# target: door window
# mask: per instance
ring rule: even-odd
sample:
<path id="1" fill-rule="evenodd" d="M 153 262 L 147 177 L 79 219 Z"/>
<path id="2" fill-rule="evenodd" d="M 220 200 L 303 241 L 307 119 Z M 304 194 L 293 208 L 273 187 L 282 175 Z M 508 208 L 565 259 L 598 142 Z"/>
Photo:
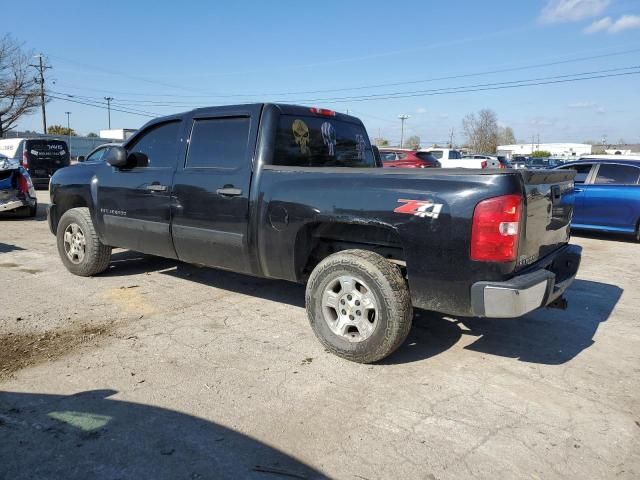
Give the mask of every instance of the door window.
<path id="1" fill-rule="evenodd" d="M 430 153 L 438 160 L 443 158 L 443 151 L 441 150 L 432 150 L 428 152 Z"/>
<path id="2" fill-rule="evenodd" d="M 632 185 L 637 185 L 640 172 L 640 168 L 629 165 L 605 164 L 600 164 L 594 184 L 601 184 Z"/>
<path id="3" fill-rule="evenodd" d="M 160 167 L 174 167 L 176 162 L 178 147 L 177 137 L 180 125 L 180 121 L 173 121 L 155 126 L 143 133 L 127 149 L 130 155 L 135 155 L 137 163 L 136 166 Z"/>
<path id="4" fill-rule="evenodd" d="M 577 172 L 573 183 L 580 184 L 585 183 L 586 180 L 591 170 L 592 166 L 591 164 L 583 164 L 579 165 L 574 165 L 563 168 L 565 169 L 574 170 Z"/>
<path id="5" fill-rule="evenodd" d="M 237 118 L 220 118 L 195 120 L 193 125 L 185 168 L 226 168 L 230 169 L 239 167 L 246 159 L 250 125 L 250 120 L 247 116 Z"/>

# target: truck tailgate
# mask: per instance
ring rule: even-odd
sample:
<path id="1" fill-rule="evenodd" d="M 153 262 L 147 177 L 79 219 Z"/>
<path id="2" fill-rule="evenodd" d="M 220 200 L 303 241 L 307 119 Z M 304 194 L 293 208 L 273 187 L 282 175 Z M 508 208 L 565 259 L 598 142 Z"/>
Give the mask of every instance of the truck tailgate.
<path id="1" fill-rule="evenodd" d="M 571 170 L 521 170 L 526 196 L 526 216 L 521 233 L 516 270 L 521 269 L 543 258 L 568 242 L 570 235 L 570 225 L 573 209 L 573 195 L 575 171 Z"/>

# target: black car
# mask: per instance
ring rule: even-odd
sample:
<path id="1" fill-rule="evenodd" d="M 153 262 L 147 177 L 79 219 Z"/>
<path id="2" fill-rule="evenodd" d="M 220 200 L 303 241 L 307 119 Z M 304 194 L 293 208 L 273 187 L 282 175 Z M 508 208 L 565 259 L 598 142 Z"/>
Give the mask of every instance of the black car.
<path id="1" fill-rule="evenodd" d="M 380 168 L 361 120 L 326 109 L 269 103 L 203 108 L 150 121 L 122 146 L 112 146 L 104 162 L 84 162 L 58 171 L 51 180 L 48 220 L 63 264 L 72 273 L 87 277 L 108 270 L 112 246 L 257 276 L 306 283 L 306 307 L 312 329 L 326 349 L 350 361 L 369 362 L 380 360 L 395 350 L 410 332 L 413 306 L 458 316 L 517 317 L 543 306 L 563 306 L 562 295 L 574 279 L 581 258 L 580 247 L 568 244 L 572 205 L 565 200 L 572 189 L 575 171 L 544 172 L 486 169 Z"/>

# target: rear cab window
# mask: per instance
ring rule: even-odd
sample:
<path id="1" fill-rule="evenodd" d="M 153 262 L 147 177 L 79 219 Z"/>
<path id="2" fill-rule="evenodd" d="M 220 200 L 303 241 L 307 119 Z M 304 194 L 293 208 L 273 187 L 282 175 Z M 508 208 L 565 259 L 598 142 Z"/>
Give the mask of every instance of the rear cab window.
<path id="1" fill-rule="evenodd" d="M 329 117 L 322 117 L 282 114 L 279 119 L 276 136 L 275 151 L 273 164 L 283 166 L 322 167 L 342 167 L 375 168 L 376 164 L 372 149 L 365 129 L 361 124 Z"/>
<path id="2" fill-rule="evenodd" d="M 448 159 L 461 159 L 462 157 L 460 153 L 460 152 L 454 150 L 450 150 L 448 154 Z"/>

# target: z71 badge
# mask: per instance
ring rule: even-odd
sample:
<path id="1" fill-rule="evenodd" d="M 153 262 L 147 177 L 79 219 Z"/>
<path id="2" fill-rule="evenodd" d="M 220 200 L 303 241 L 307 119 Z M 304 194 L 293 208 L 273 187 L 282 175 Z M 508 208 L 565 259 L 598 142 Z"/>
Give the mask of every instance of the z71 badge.
<path id="1" fill-rule="evenodd" d="M 404 203 L 405 204 L 393 210 L 397 213 L 411 214 L 423 218 L 427 217 L 435 219 L 438 218 L 443 206 L 442 204 L 437 204 L 428 200 L 416 200 L 398 199 L 398 203 Z"/>

